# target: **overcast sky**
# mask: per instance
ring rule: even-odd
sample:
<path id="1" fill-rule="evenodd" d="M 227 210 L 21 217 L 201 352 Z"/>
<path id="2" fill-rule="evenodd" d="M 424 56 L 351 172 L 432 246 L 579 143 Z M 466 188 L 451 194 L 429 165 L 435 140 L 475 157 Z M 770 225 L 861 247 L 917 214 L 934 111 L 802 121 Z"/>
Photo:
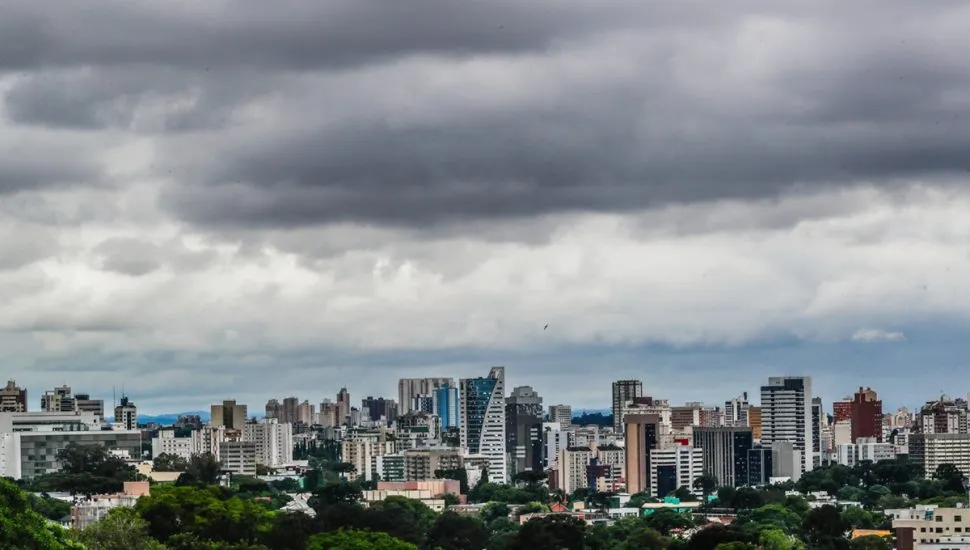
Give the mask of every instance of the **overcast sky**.
<path id="1" fill-rule="evenodd" d="M 531 384 L 551 403 L 607 408 L 611 379 L 640 377 L 648 394 L 672 400 L 718 402 L 759 387 L 769 375 L 811 375 L 826 404 L 869 384 L 893 407 L 970 391 L 970 119 L 970 3 L 945 1 L 619 2 L 604 0 L 457 1 L 453 0 L 179 0 L 164 2 L 13 0 L 0 7 L 0 334 L 5 375 L 28 387 L 32 409 L 43 391 L 63 382 L 106 398 L 121 385 L 145 413 L 193 410 L 232 396 L 259 410 L 268 398 L 292 395 L 317 403 L 347 385 L 356 404 L 366 394 L 395 396 L 398 377 L 484 375 L 491 365 L 506 364 L 509 385 Z"/>

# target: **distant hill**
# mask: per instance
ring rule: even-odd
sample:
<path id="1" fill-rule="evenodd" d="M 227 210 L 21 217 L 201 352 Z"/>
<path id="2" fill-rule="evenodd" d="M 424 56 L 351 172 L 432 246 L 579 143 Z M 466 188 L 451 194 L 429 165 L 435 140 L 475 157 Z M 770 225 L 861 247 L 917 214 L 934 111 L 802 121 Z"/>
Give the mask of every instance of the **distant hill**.
<path id="1" fill-rule="evenodd" d="M 145 415 L 139 414 L 136 421 L 141 424 L 156 423 L 163 425 L 170 425 L 175 423 L 180 416 L 186 416 L 193 415 L 200 416 L 203 422 L 208 422 L 210 418 L 210 413 L 207 411 L 185 411 L 187 412 L 166 413 L 158 415 Z"/>

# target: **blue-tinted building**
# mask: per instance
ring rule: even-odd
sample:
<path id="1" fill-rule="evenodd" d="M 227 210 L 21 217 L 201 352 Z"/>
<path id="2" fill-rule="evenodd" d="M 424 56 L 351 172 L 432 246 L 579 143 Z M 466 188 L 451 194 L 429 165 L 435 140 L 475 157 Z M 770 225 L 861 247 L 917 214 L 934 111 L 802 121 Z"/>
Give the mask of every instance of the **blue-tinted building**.
<path id="1" fill-rule="evenodd" d="M 458 388 L 445 383 L 435 391 L 435 413 L 440 417 L 442 429 L 459 428 L 460 416 Z"/>

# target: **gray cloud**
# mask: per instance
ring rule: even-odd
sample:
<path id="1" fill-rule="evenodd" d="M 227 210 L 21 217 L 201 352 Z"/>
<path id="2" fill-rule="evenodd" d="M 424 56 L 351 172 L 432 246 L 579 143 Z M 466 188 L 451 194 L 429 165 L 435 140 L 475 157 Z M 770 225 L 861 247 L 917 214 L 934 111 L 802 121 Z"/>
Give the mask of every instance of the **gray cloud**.
<path id="1" fill-rule="evenodd" d="M 42 3 L 14 3 L 4 20 L 18 42 L 0 50 L 0 65 L 24 72 L 5 94 L 8 115 L 14 122 L 90 130 L 107 127 L 160 135 L 158 167 L 176 168 L 162 202 L 181 218 L 207 227 L 295 227 L 340 222 L 423 227 L 569 211 L 620 211 L 683 202 L 773 197 L 807 187 L 882 184 L 970 171 L 970 125 L 963 124 L 970 73 L 958 52 L 970 47 L 970 40 L 952 23 L 966 7 L 949 3 L 930 13 L 899 1 L 835 9 L 836 3 L 748 3 L 702 10 L 680 5 L 585 2 L 537 2 L 457 3 L 428 0 L 397 7 L 381 2 L 288 2 L 283 6 L 248 1 L 171 7 L 95 5 L 54 10 Z"/>

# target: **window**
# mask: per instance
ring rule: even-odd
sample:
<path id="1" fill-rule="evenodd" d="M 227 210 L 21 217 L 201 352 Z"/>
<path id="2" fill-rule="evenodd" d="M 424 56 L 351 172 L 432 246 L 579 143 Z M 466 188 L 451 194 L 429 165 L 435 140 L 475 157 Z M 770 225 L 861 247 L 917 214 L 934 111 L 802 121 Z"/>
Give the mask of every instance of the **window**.
<path id="1" fill-rule="evenodd" d="M 943 521 L 943 517 L 941 516 L 935 516 L 935 521 L 937 522 L 941 522 Z"/>
<path id="2" fill-rule="evenodd" d="M 954 521 L 959 522 L 963 521 L 962 520 L 962 516 L 960 515 L 955 515 L 954 517 Z"/>

